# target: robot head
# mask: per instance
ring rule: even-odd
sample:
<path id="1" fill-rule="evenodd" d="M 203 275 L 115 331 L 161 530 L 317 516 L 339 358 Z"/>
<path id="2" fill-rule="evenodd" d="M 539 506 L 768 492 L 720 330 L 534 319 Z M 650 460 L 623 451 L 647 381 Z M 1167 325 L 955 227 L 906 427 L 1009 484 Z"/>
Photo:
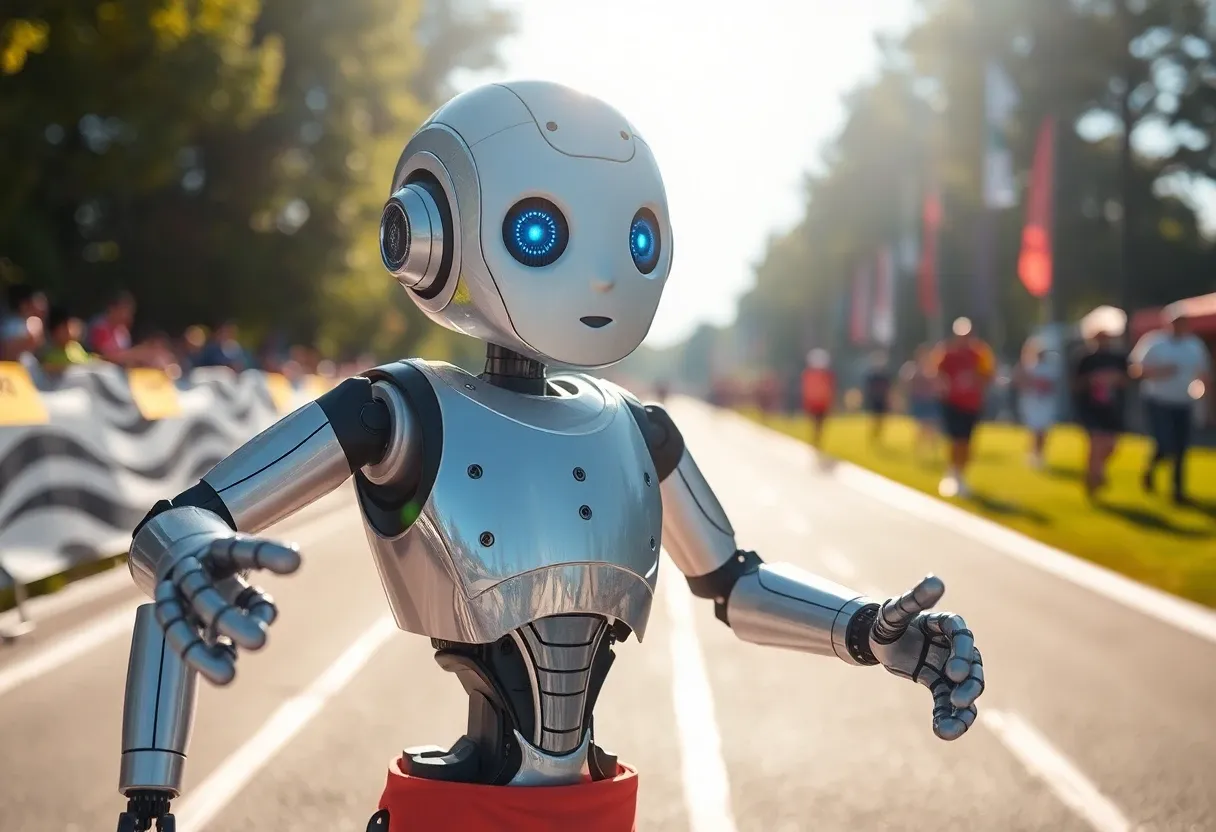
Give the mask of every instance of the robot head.
<path id="1" fill-rule="evenodd" d="M 406 145 L 393 178 L 391 196 L 382 215 L 380 238 L 382 261 L 426 315 L 442 326 L 546 362 L 596 368 L 617 362 L 637 348 L 649 330 L 670 269 L 673 245 L 664 187 L 652 153 L 621 114 L 601 101 L 549 82 L 518 82 L 483 86 L 456 97 L 433 115 Z"/>

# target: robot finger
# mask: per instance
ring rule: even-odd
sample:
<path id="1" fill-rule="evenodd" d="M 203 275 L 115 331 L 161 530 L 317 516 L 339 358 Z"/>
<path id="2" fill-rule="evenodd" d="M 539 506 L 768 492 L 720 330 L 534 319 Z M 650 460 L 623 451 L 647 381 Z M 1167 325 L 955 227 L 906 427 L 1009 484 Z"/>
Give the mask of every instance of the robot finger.
<path id="1" fill-rule="evenodd" d="M 229 602 L 235 606 L 246 611 L 251 618 L 262 622 L 268 626 L 277 619 L 277 608 L 272 597 L 260 588 L 249 584 L 238 575 L 217 583 L 217 587 Z"/>
<path id="2" fill-rule="evenodd" d="M 164 630 L 166 644 L 180 656 L 187 665 L 196 670 L 215 685 L 227 685 L 235 676 L 234 655 L 220 645 L 209 645 L 204 641 L 199 632 L 182 614 L 182 605 L 176 600 L 176 590 L 165 581 L 157 589 L 157 619 Z M 162 600 L 165 586 L 173 595 L 172 599 Z"/>
<path id="3" fill-rule="evenodd" d="M 954 708 L 965 708 L 971 706 L 983 693 L 985 686 L 982 664 L 972 663 L 970 675 L 955 687 L 951 694 L 950 701 Z"/>
<path id="4" fill-rule="evenodd" d="M 949 613 L 934 613 L 925 617 L 924 626 L 927 632 L 945 637 L 949 641 L 950 655 L 943 668 L 945 674 L 952 682 L 961 683 L 969 677 L 974 659 L 974 637 L 961 616 Z"/>
<path id="5" fill-rule="evenodd" d="M 958 739 L 973 725 L 977 717 L 977 709 L 972 706 L 960 710 L 954 711 L 948 716 L 939 717 L 935 715 L 933 723 L 934 734 L 942 740 L 951 741 Z"/>
<path id="6" fill-rule="evenodd" d="M 217 571 L 236 572 L 254 569 L 267 569 L 278 574 L 290 574 L 298 569 L 301 562 L 298 549 L 293 545 L 286 545 L 244 536 L 236 536 L 215 540 L 210 547 L 209 562 Z"/>
<path id="7" fill-rule="evenodd" d="M 264 622 L 251 617 L 228 601 L 214 586 L 208 585 L 196 593 L 193 602 L 193 607 L 205 626 L 217 635 L 229 637 L 237 647 L 252 650 L 260 649 L 266 643 L 266 626 Z"/>
<path id="8" fill-rule="evenodd" d="M 934 575 L 928 575 L 910 591 L 899 597 L 890 599 L 883 604 L 873 630 L 874 640 L 881 644 L 892 643 L 902 637 L 915 617 L 921 613 L 932 608 L 940 599 L 944 593 L 944 583 Z"/>

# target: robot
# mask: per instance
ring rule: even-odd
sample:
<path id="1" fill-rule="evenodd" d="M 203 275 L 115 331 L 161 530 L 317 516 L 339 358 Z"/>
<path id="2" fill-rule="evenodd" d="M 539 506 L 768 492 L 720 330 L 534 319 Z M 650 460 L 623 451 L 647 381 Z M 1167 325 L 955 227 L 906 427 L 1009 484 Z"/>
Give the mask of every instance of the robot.
<path id="1" fill-rule="evenodd" d="M 443 802 L 464 812 L 500 804 L 530 817 L 530 828 L 633 829 L 637 774 L 598 744 L 592 714 L 618 644 L 645 636 L 663 547 L 697 596 L 743 641 L 831 657 L 861 667 L 875 665 L 930 688 L 934 734 L 953 741 L 973 724 L 984 680 L 981 656 L 962 617 L 930 610 L 944 593 L 943 581 L 930 574 L 908 593 L 883 602 L 740 548 L 730 522 L 666 411 L 584 371 L 612 365 L 639 347 L 651 324 L 672 263 L 672 234 L 664 187 L 651 148 L 620 113 L 600 101 L 550 82 L 490 84 L 457 96 L 429 118 L 403 149 L 380 221 L 382 263 L 431 321 L 487 343 L 485 371 L 476 376 L 444 363 L 409 358 L 346 380 L 249 441 L 180 495 L 157 503 L 133 533 L 128 568 L 151 601 L 136 612 L 125 699 L 120 791 L 129 801 L 120 830 L 173 830 L 170 802 L 180 795 L 199 676 L 218 686 L 233 682 L 238 651 L 262 649 L 277 608 L 247 577 L 254 569 L 290 574 L 302 563 L 298 549 L 256 535 L 352 478 L 370 549 L 398 627 L 431 639 L 439 666 L 457 675 L 468 696 L 468 730 L 453 746 L 405 749 L 390 765 L 387 787 L 368 830 L 443 829 Z M 553 363 L 580 369 L 549 373 Z"/>

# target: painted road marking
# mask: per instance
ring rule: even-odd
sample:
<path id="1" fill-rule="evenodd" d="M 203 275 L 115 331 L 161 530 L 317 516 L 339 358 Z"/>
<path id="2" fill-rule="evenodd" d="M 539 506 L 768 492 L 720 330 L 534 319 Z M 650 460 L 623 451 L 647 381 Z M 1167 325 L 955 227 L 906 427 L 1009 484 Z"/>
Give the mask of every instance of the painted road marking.
<path id="1" fill-rule="evenodd" d="M 107 609 L 102 618 L 93 618 L 25 658 L 0 669 L 0 696 L 22 685 L 58 669 L 112 639 L 132 632 L 136 607 L 148 599 L 135 600 Z M 328 536 L 349 527 L 350 515 L 331 515 L 310 521 L 291 533 L 292 539 L 314 544 Z M 121 571 L 130 586 L 130 577 L 125 568 Z"/>
<path id="2" fill-rule="evenodd" d="M 979 712 L 980 720 L 1025 767 L 1030 774 L 1043 781 L 1059 799 L 1098 832 L 1131 832 L 1133 825 L 1112 802 L 1099 791 L 1097 787 L 1025 720 L 1014 713 L 989 710 L 980 707 Z"/>
<path id="3" fill-rule="evenodd" d="M 224 761 L 207 778 L 180 801 L 174 812 L 178 827 L 189 832 L 201 832 L 249 783 L 258 772 L 296 735 L 319 713 L 325 704 L 345 687 L 397 630 L 392 616 L 382 616 L 368 629 L 329 667 L 305 690 L 282 705 L 255 735 Z"/>
<path id="4" fill-rule="evenodd" d="M 695 628 L 691 594 L 682 580 L 666 580 L 660 586 L 671 622 L 670 643 L 672 662 L 672 688 L 677 730 L 681 751 L 684 800 L 692 832 L 735 832 L 736 828 L 731 809 L 729 784 L 708 676 L 705 667 L 703 653 Z"/>

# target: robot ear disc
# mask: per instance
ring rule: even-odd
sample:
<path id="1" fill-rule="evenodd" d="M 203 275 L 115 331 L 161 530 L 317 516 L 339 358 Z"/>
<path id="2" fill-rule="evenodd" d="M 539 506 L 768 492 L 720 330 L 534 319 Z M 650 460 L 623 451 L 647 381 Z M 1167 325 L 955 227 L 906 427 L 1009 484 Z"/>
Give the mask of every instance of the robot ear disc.
<path id="1" fill-rule="evenodd" d="M 418 183 L 410 183 L 391 196 L 382 213 L 380 229 L 380 251 L 385 268 L 406 288 L 422 293 L 438 289 L 444 281 L 444 266 L 450 267 L 450 257 L 445 257 L 451 221 L 443 212 L 429 189 Z"/>

